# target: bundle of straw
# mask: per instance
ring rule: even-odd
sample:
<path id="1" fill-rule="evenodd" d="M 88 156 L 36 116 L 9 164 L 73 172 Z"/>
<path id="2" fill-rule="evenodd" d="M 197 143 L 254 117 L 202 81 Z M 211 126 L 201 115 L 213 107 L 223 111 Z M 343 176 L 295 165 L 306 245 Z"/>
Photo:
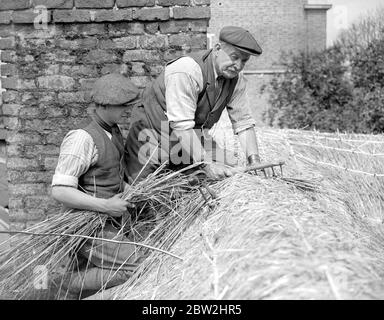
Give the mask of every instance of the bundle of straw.
<path id="1" fill-rule="evenodd" d="M 88 211 L 69 210 L 65 213 L 53 216 L 41 222 L 22 232 L 25 236 L 20 237 L 16 235 L 10 239 L 15 245 L 0 254 L 0 272 L 1 276 L 0 285 L 0 296 L 9 296 L 13 298 L 68 298 L 66 291 L 63 297 L 62 283 L 63 275 L 74 268 L 76 262 L 75 255 L 77 249 L 88 239 L 93 239 L 97 233 L 104 225 L 108 217 L 106 214 Z M 178 210 L 195 212 L 200 205 L 186 206 L 185 199 L 190 199 L 195 194 L 200 194 L 196 187 L 190 186 L 188 181 L 182 173 L 196 166 L 196 164 L 178 172 L 166 172 L 164 163 L 159 169 L 142 181 L 135 183 L 123 193 L 122 198 L 136 205 L 136 209 L 132 214 L 133 220 L 129 226 L 127 222 L 121 225 L 121 232 L 125 233 L 128 229 L 133 235 L 135 240 L 142 240 L 151 229 L 155 228 L 150 234 L 149 239 L 162 239 L 162 227 L 167 227 L 161 220 L 167 217 L 178 216 Z M 58 282 L 52 284 L 56 287 L 51 292 L 36 290 L 36 282 L 43 281 L 35 274 L 41 265 L 51 279 L 57 275 Z M 159 250 L 166 253 L 166 251 L 143 244 L 132 242 L 139 247 L 144 247 L 148 250 Z M 183 200 L 181 199 L 185 194 L 189 195 Z M 150 242 L 157 245 L 157 240 Z M 163 238 L 162 243 L 169 241 Z M 47 294 L 42 297 L 41 292 Z M 166 224 L 171 223 L 168 219 Z M 156 227 L 160 220 L 160 225 Z"/>

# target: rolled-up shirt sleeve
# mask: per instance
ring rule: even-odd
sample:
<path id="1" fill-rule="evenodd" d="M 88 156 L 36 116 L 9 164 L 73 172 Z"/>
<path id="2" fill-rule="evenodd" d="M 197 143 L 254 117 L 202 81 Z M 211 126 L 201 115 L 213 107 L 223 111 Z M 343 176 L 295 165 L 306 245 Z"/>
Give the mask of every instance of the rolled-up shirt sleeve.
<path id="1" fill-rule="evenodd" d="M 197 107 L 198 96 L 202 87 L 203 79 L 200 66 L 190 57 L 183 57 L 169 65 L 165 69 L 165 84 L 166 92 L 165 94 L 167 111 L 166 112 L 171 128 L 175 130 L 186 130 L 194 128 L 195 124 L 195 114 Z"/>
<path id="2" fill-rule="evenodd" d="M 248 129 L 255 126 L 256 122 L 252 116 L 249 108 L 249 104 L 247 94 L 247 82 L 243 74 L 244 73 L 240 73 L 238 81 L 231 99 L 227 106 L 228 115 L 231 121 L 234 134 L 238 134 L 240 132 Z"/>
<path id="3" fill-rule="evenodd" d="M 64 138 L 60 148 L 60 152 L 57 165 L 52 180 L 52 186 L 65 186 L 77 188 L 79 177 L 87 171 L 91 165 L 95 164 L 98 156 L 96 147 L 92 138 L 87 132 L 81 129 L 70 131 Z"/>

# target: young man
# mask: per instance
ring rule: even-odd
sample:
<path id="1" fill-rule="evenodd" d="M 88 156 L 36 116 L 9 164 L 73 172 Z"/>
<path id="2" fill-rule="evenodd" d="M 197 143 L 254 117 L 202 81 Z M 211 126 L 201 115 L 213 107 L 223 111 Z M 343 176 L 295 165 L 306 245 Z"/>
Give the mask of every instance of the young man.
<path id="1" fill-rule="evenodd" d="M 58 162 L 52 182 L 52 197 L 61 203 L 65 209 L 91 210 L 114 218 L 118 218 L 127 213 L 127 208 L 131 206 L 128 202 L 120 198 L 120 193 L 124 191 L 124 176 L 126 175 L 124 165 L 124 147 L 122 135 L 117 124 L 128 107 L 140 102 L 140 91 L 129 79 L 119 74 L 111 74 L 102 77 L 96 81 L 91 94 L 92 99 L 96 106 L 94 112 L 86 123 L 78 129 L 70 131 L 65 137 L 61 146 Z M 141 257 L 134 246 L 128 245 L 118 245 L 111 243 L 96 241 L 87 241 L 79 251 L 78 255 L 90 261 L 87 269 L 74 274 L 68 279 L 66 284 L 72 293 L 91 290 L 96 292 L 104 285 L 110 287 L 124 282 L 132 273 Z M 114 239 L 118 231 L 108 219 L 105 227 L 100 231 L 99 237 Z M 120 267 L 120 271 L 114 272 Z"/>
<path id="2" fill-rule="evenodd" d="M 209 177 L 215 179 L 232 175 L 235 169 L 224 164 L 234 164 L 223 152 L 219 152 L 217 145 L 208 137 L 204 129 L 209 129 L 219 120 L 223 110 L 227 109 L 234 131 L 239 137 L 240 143 L 246 154 L 249 164 L 254 164 L 260 162 L 256 136 L 254 129 L 255 123 L 249 112 L 246 97 L 246 85 L 244 77 L 241 72 L 251 55 L 258 56 L 263 52 L 251 34 L 241 27 L 226 26 L 220 32 L 220 42 L 215 45 L 213 49 L 200 54 L 192 54 L 169 62 L 160 76 L 147 87 L 143 95 L 143 105 L 138 107 L 134 112 L 135 116 L 125 145 L 126 153 L 126 166 L 131 179 L 143 178 L 154 170 L 162 162 L 169 161 L 171 165 L 183 163 L 185 165 L 195 162 L 209 162 L 202 167 Z M 185 151 L 190 156 L 185 158 Z"/>

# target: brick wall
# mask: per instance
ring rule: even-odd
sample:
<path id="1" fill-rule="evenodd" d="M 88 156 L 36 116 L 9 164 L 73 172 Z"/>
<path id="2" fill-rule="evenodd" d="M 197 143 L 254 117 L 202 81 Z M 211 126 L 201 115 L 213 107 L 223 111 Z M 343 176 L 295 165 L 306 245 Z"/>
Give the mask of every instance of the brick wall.
<path id="1" fill-rule="evenodd" d="M 0 0 L 0 40 L 1 60 L 6 63 L 1 66 L 2 84 L 4 89 L 2 110 L 7 131 L 7 169 L 8 173 L 10 218 L 13 228 L 22 228 L 58 211 L 58 205 L 50 197 L 50 183 L 56 164 L 60 144 L 65 133 L 83 120 L 90 109 L 88 91 L 95 79 L 104 74 L 114 71 L 125 72 L 140 88 L 159 73 L 164 62 L 183 53 L 206 48 L 206 34 L 210 13 L 209 0 Z M 47 15 L 42 11 L 35 10 L 37 5 L 45 5 Z M 122 123 L 123 128 L 127 129 L 129 122 L 128 116 Z M 47 25 L 37 22 L 47 20 Z"/>
<path id="2" fill-rule="evenodd" d="M 301 0 L 211 0 L 211 18 L 208 33 L 214 35 L 213 41 L 218 40 L 218 35 L 221 28 L 228 24 L 240 26 L 249 30 L 256 38 L 263 50 L 263 54 L 259 58 L 252 57 L 247 64 L 245 69 L 249 90 L 249 103 L 254 116 L 261 126 L 261 114 L 268 106 L 267 101 L 269 96 L 260 93 L 260 88 L 269 82 L 274 72 L 283 70 L 279 61 L 285 53 L 319 49 L 324 49 L 326 45 L 326 7 L 315 5 L 308 9 L 308 4 L 314 1 Z"/>

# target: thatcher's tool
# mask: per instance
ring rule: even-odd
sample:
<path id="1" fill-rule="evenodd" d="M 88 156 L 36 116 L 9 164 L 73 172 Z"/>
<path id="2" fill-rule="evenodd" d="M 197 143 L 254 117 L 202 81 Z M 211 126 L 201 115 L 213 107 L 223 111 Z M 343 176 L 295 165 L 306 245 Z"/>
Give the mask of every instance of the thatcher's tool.
<path id="1" fill-rule="evenodd" d="M 203 197 L 205 201 L 212 210 L 213 206 L 210 200 L 214 200 L 218 198 L 218 196 L 216 192 L 210 187 L 209 187 L 203 179 L 198 177 L 199 176 L 206 175 L 204 171 L 199 170 L 199 171 L 194 172 L 188 179 L 188 183 L 192 186 L 196 186 L 197 185 L 199 190 Z M 206 192 L 203 191 L 204 188 Z M 209 196 L 206 195 L 208 194 Z M 210 197 L 211 199 L 208 198 Z"/>
<path id="2" fill-rule="evenodd" d="M 247 167 L 243 169 L 243 172 L 248 173 L 252 173 L 258 175 L 258 171 L 259 171 L 263 172 L 266 178 L 268 177 L 266 171 L 266 169 L 270 168 L 272 172 L 272 177 L 276 177 L 277 176 L 275 170 L 276 167 L 279 167 L 281 176 L 283 176 L 283 165 L 285 165 L 285 162 L 281 161 L 277 163 L 268 163 L 250 166 Z"/>

